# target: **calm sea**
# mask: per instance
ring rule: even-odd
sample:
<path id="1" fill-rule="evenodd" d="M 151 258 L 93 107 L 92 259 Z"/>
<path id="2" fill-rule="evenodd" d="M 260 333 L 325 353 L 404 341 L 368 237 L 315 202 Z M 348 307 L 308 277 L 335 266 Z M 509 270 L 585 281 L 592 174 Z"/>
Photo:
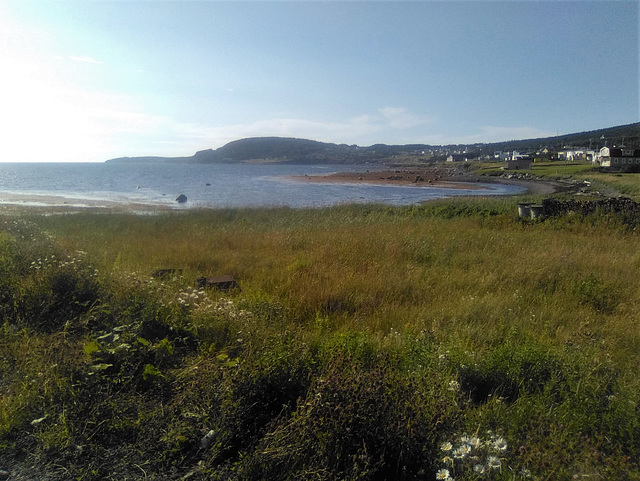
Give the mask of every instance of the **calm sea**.
<path id="1" fill-rule="evenodd" d="M 432 187 L 386 186 L 366 184 L 303 183 L 290 180 L 289 176 L 323 174 L 339 171 L 360 171 L 374 168 L 361 166 L 257 165 L 239 164 L 233 165 L 132 164 L 113 163 L 0 163 L 0 203 L 14 203 L 38 205 L 74 205 L 127 204 L 131 203 L 179 208 L 202 207 L 238 207 L 261 206 L 316 207 L 348 203 L 381 203 L 391 205 L 411 205 L 432 199 L 464 195 L 492 195 L 513 194 L 523 191 L 519 187 L 496 184 L 481 184 L 489 190 L 446 189 Z M 187 204 L 177 204 L 176 199 L 181 193 L 188 197 Z"/>

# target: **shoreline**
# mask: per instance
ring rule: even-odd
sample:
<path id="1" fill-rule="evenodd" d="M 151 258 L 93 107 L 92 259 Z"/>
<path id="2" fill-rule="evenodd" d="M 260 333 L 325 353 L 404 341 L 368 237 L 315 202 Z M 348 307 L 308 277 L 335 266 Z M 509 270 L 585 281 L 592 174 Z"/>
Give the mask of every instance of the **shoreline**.
<path id="1" fill-rule="evenodd" d="M 487 190 L 485 187 L 473 184 L 481 181 L 454 181 L 444 180 L 437 176 L 426 172 L 413 170 L 411 171 L 348 172 L 342 172 L 330 174 L 322 174 L 289 176 L 288 179 L 298 182 L 307 183 L 333 183 L 356 184 L 362 183 L 374 185 L 392 185 L 429 188 L 429 187 L 455 189 Z"/>
<path id="2" fill-rule="evenodd" d="M 163 212 L 181 209 L 177 206 L 137 202 L 121 202 L 113 200 L 77 198 L 59 195 L 0 192 L 0 207 L 4 212 L 21 211 L 25 209 L 43 211 L 49 213 L 55 213 L 75 211 L 95 211 L 133 213 L 144 213 Z"/>
<path id="3" fill-rule="evenodd" d="M 500 178 L 496 179 L 491 177 L 487 177 L 486 180 L 482 180 L 482 182 L 489 183 L 496 183 L 521 187 L 525 189 L 525 194 L 534 195 L 549 195 L 557 192 L 561 190 L 565 187 L 560 184 L 556 181 L 550 180 L 524 179 L 516 179 Z"/>
<path id="4" fill-rule="evenodd" d="M 481 196 L 481 191 L 489 191 L 487 184 L 511 185 L 523 188 L 526 192 L 515 194 L 502 194 L 506 196 L 527 194 L 540 195 L 549 195 L 569 187 L 557 181 L 545 180 L 480 176 L 455 169 L 431 168 L 422 168 L 412 169 L 406 168 L 350 172 L 337 172 L 325 174 L 302 174 L 283 177 L 289 180 L 302 183 L 353 184 L 388 185 L 426 188 L 437 188 L 478 191 Z M 31 211 L 52 214 L 88 211 L 148 214 L 197 209 L 216 208 L 199 205 L 193 205 L 110 200 L 106 199 L 95 199 L 42 193 L 6 192 L 0 191 L 0 209 L 6 213 Z"/>
<path id="5" fill-rule="evenodd" d="M 356 172 L 339 172 L 327 174 L 298 175 L 288 177 L 292 180 L 305 183 L 351 183 L 356 184 L 363 183 L 377 185 L 392 185 L 428 188 L 437 188 L 483 190 L 487 190 L 484 186 L 476 184 L 498 184 L 518 186 L 526 190 L 525 194 L 548 195 L 561 190 L 563 186 L 558 181 L 531 179 L 511 179 L 507 178 L 482 176 L 461 172 L 456 169 L 435 169 L 402 169 Z"/>

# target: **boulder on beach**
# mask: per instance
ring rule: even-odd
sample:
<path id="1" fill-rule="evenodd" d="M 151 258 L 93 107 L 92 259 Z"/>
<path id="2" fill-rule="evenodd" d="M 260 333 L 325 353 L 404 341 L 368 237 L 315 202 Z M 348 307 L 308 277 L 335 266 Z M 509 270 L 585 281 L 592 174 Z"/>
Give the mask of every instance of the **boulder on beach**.
<path id="1" fill-rule="evenodd" d="M 176 198 L 176 202 L 181 203 L 186 203 L 187 201 L 187 197 L 185 194 L 181 194 Z"/>

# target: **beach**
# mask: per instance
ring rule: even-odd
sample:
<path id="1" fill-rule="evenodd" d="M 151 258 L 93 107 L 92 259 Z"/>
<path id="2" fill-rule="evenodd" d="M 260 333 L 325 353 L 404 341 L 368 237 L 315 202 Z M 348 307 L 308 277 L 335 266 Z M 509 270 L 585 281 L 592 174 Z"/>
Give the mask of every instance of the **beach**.
<path id="1" fill-rule="evenodd" d="M 76 210 L 100 210 L 119 211 L 131 213 L 146 213 L 150 212 L 171 210 L 171 206 L 158 204 L 154 204 L 139 202 L 120 202 L 111 200 L 101 199 L 75 198 L 71 196 L 63 195 L 51 195 L 22 193 L 0 192 L 0 204 L 4 213 L 14 211 L 23 212 L 25 208 L 46 213 L 66 212 Z"/>
<path id="2" fill-rule="evenodd" d="M 526 189 L 527 193 L 541 195 L 549 195 L 563 188 L 557 181 L 543 180 L 531 178 L 517 178 L 481 176 L 456 169 L 432 168 L 428 169 L 395 169 L 354 172 L 338 172 L 326 174 L 301 175 L 291 176 L 291 179 L 299 182 L 318 183 L 341 183 L 389 185 L 435 188 L 478 190 L 488 190 L 485 184 L 499 184 L 516 186 Z"/>

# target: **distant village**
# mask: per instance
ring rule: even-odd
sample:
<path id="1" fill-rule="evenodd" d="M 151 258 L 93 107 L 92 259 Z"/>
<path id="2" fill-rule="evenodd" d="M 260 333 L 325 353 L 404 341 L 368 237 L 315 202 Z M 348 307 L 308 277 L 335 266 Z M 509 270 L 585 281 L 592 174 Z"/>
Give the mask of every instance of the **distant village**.
<path id="1" fill-rule="evenodd" d="M 505 169 L 510 170 L 523 170 L 530 169 L 533 163 L 558 161 L 559 162 L 591 162 L 597 166 L 620 172 L 640 172 L 640 156 L 639 139 L 628 139 L 626 146 L 623 138 L 621 144 L 609 146 L 605 145 L 599 148 L 581 147 L 566 147 L 562 149 L 544 148 L 531 151 L 496 151 L 492 154 L 486 154 L 468 148 L 446 152 L 446 162 L 494 161 L 501 162 L 506 162 Z"/>

